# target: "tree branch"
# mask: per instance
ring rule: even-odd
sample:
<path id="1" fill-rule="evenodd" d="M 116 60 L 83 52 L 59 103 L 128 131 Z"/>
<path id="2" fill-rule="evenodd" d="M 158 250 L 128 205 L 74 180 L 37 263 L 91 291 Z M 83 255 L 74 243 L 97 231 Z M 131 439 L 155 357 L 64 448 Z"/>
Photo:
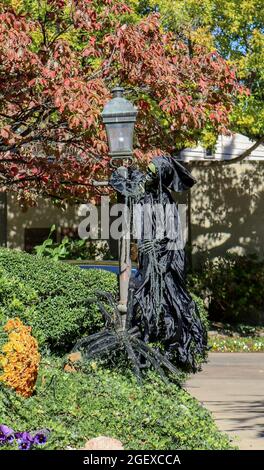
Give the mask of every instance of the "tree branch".
<path id="1" fill-rule="evenodd" d="M 258 140 L 250 147 L 244 151 L 239 155 L 237 157 L 226 160 L 199 161 L 189 162 L 190 164 L 194 163 L 200 165 L 204 167 L 215 165 L 228 165 L 238 163 L 242 161 L 251 155 L 251 153 L 264 143 L 264 136 Z M 264 156 L 263 159 L 264 161 Z"/>
<path id="2" fill-rule="evenodd" d="M 251 153 L 264 143 L 264 136 L 258 140 L 250 147 L 239 155 L 239 156 L 229 160 L 224 160 L 225 165 L 226 164 L 230 164 L 237 163 L 244 160 L 246 158 L 251 155 Z"/>

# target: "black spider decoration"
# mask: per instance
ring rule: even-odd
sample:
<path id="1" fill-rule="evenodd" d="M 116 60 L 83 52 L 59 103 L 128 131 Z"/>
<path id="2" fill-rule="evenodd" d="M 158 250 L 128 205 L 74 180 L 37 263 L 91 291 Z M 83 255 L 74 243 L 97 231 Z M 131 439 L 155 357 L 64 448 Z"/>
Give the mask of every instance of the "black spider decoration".
<path id="1" fill-rule="evenodd" d="M 130 327 L 130 318 L 129 311 L 126 319 L 126 323 L 124 327 L 121 315 L 111 294 L 99 291 L 95 292 L 97 297 L 87 302 L 97 304 L 105 320 L 105 327 L 102 331 L 80 339 L 73 348 L 72 352 L 80 351 L 86 360 L 90 360 L 108 355 L 115 351 L 124 350 L 131 363 L 134 372 L 139 383 L 142 383 L 143 371 L 151 367 L 159 374 L 164 381 L 168 381 L 164 369 L 177 376 L 180 371 L 169 361 L 167 357 L 141 340 L 142 335 L 138 327 Z M 105 299 L 111 309 L 111 313 L 108 312 L 102 301 Z"/>

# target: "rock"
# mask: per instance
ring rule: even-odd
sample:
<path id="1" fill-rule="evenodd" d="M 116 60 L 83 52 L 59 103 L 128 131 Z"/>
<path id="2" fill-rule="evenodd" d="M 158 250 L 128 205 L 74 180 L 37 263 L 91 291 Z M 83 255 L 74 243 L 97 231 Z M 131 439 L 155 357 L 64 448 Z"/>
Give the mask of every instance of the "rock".
<path id="1" fill-rule="evenodd" d="M 68 364 L 67 363 L 64 367 L 64 371 L 67 372 L 71 372 L 69 373 L 76 372 L 77 372 L 77 369 L 74 367 Z"/>
<path id="2" fill-rule="evenodd" d="M 80 352 L 78 351 L 73 353 L 72 353 L 68 355 L 68 361 L 72 363 L 81 362 L 82 360 L 82 356 Z"/>
<path id="3" fill-rule="evenodd" d="M 89 440 L 85 443 L 85 446 L 80 450 L 124 450 L 124 448 L 122 444 L 119 440 L 109 437 L 104 436 L 100 436 Z"/>
<path id="4" fill-rule="evenodd" d="M 210 337 L 219 336 L 219 331 L 217 330 L 211 330 L 209 331 L 208 332 L 208 336 Z"/>
<path id="5" fill-rule="evenodd" d="M 67 356 L 67 362 L 65 366 L 64 367 L 64 371 L 67 372 L 77 372 L 78 368 L 76 368 L 76 365 L 81 362 L 82 362 L 82 357 L 81 353 L 77 351 L 77 352 L 72 353 Z"/>

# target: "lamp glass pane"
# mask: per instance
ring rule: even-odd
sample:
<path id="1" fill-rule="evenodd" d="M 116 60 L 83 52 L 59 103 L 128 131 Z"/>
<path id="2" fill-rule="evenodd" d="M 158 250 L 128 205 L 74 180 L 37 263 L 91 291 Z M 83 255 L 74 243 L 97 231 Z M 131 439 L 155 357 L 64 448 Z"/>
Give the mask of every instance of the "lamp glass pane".
<path id="1" fill-rule="evenodd" d="M 122 152 L 126 153 L 127 151 L 132 153 L 133 145 L 133 140 L 134 122 L 126 122 L 124 123 L 115 123 L 107 124 L 106 126 L 110 151 L 112 153 L 122 154 Z"/>

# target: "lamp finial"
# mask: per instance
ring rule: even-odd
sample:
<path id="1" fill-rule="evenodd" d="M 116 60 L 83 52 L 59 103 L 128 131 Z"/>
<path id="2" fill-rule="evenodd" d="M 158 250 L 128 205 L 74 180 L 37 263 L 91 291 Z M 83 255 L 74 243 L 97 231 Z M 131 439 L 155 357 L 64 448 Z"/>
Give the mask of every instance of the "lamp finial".
<path id="1" fill-rule="evenodd" d="M 124 88 L 118 85 L 112 89 L 112 92 L 113 98 L 122 98 L 124 94 Z"/>

